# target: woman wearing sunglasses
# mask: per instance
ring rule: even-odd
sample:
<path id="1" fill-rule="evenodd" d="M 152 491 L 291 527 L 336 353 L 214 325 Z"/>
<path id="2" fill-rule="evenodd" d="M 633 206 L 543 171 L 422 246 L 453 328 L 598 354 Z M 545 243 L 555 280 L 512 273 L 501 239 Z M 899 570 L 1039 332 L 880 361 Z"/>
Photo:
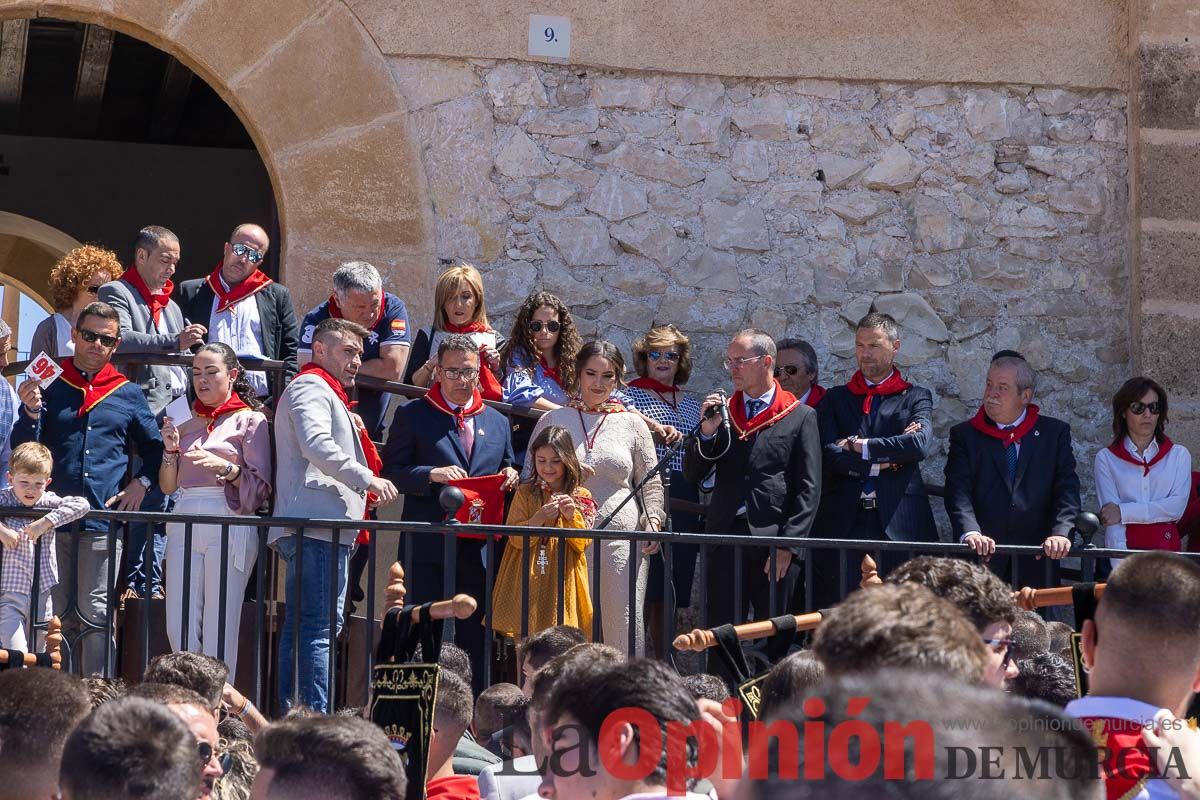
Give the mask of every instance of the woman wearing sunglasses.
<path id="1" fill-rule="evenodd" d="M 1163 388 L 1152 379 L 1138 376 L 1125 382 L 1113 397 L 1113 442 L 1097 454 L 1095 461 L 1096 488 L 1101 522 L 1105 527 L 1105 546 L 1114 549 L 1148 550 L 1152 549 L 1180 551 L 1178 522 L 1187 505 L 1191 490 L 1191 456 L 1185 447 L 1175 444 L 1164 434 L 1167 421 L 1167 397 Z"/>
<path id="2" fill-rule="evenodd" d="M 85 245 L 73 249 L 61 257 L 50 272 L 49 279 L 52 301 L 57 311 L 37 326 L 30 347 L 30 357 L 36 357 L 41 351 L 56 359 L 74 355 L 74 345 L 71 334 L 80 311 L 88 304 L 97 301 L 99 288 L 105 283 L 119 279 L 124 271 L 118 258 L 112 251 L 92 245 Z"/>
<path id="3" fill-rule="evenodd" d="M 574 361 L 582 343 L 569 310 L 559 298 L 547 292 L 538 292 L 528 296 L 518 311 L 511 333 L 500 352 L 504 401 L 520 407 L 544 410 L 553 410 L 567 405 L 571 399 L 564 387 L 574 384 Z"/>

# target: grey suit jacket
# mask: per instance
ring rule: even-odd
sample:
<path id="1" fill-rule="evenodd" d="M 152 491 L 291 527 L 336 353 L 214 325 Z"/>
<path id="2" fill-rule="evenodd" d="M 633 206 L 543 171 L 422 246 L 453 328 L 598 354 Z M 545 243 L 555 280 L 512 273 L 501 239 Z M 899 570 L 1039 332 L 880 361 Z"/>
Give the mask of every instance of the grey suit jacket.
<path id="1" fill-rule="evenodd" d="M 282 395 L 275 417 L 276 472 L 274 516 L 355 521 L 363 519 L 366 505 L 366 491 L 374 475 L 367 466 L 356 428 L 348 410 L 325 382 L 310 374 L 302 374 L 292 381 Z M 330 542 L 332 529 L 304 528 L 304 536 Z M 339 544 L 351 545 L 357 535 L 357 527 L 339 528 Z M 268 536 L 271 543 L 293 532 L 275 527 Z"/>
<path id="2" fill-rule="evenodd" d="M 178 352 L 178 335 L 184 326 L 184 318 L 178 305 L 172 299 L 163 311 L 159 328 L 154 326 L 150 307 L 128 283 L 118 280 L 103 285 L 99 292 L 99 300 L 113 306 L 119 314 L 122 340 L 117 353 L 142 353 L 165 354 Z M 129 379 L 141 387 L 154 414 L 159 415 L 172 399 L 170 366 L 139 366 L 121 369 Z"/>

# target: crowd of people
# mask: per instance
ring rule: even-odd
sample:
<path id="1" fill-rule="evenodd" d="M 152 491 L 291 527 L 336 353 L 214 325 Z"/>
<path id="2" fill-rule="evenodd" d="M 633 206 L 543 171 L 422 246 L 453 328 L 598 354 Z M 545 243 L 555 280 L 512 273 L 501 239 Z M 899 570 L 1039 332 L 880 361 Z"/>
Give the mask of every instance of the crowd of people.
<path id="1" fill-rule="evenodd" d="M 355 524 L 403 497 L 403 521 L 443 522 L 442 489 L 456 486 L 464 498 L 460 521 L 548 529 L 545 535 L 514 535 L 489 548 L 481 537 L 459 536 L 449 564 L 442 533 L 403 533 L 399 547 L 412 599 L 438 599 L 445 584 L 478 598 L 493 591 L 493 628 L 484 627 L 483 606 L 455 629 L 468 665 L 464 692 L 485 697 L 484 637 L 498 633 L 522 648 L 531 738 L 513 754 L 537 757 L 542 796 L 656 794 L 658 783 L 558 784 L 546 758 L 595 745 L 610 710 L 644 706 L 663 723 L 720 725 L 730 712 L 694 702 L 684 681 L 660 663 L 644 661 L 647 631 L 665 608 L 689 606 L 698 583 L 713 626 L 798 611 L 810 591 L 816 608 L 833 609 L 808 650 L 777 664 L 763 692 L 780 718 L 804 723 L 793 701 L 809 689 L 837 700 L 866 682 L 891 698 L 914 679 L 900 674 L 875 683 L 880 668 L 938 669 L 964 683 L 951 708 L 1045 715 L 968 685 L 1019 688 L 1057 702 L 1074 672 L 1037 617 L 1016 614 L 1008 585 L 1057 585 L 1057 562 L 1069 554 L 1081 495 L 1069 424 L 1038 413 L 1036 373 L 1019 352 L 1002 351 L 991 360 L 979 413 L 950 430 L 944 502 L 953 538 L 977 564 L 882 555 L 884 587 L 856 593 L 860 566 L 834 549 L 796 545 L 806 537 L 928 544 L 940 538 L 921 470 L 933 437 L 931 390 L 906 381 L 895 362 L 902 343 L 895 319 L 873 310 L 855 324 L 855 373 L 844 386 L 821 387 L 817 352 L 809 343 L 750 328 L 734 334 L 722 356 L 733 391 L 687 392 L 697 358 L 687 334 L 671 323 L 652 324 L 633 346 L 631 381 L 622 349 L 603 339 L 584 340 L 565 301 L 539 290 L 524 300 L 506 337 L 488 323 L 483 277 L 470 264 L 452 264 L 436 282 L 432 326 L 412 332 L 405 306 L 368 262 L 347 262 L 333 271 L 330 299 L 300 317 L 287 290 L 259 269 L 270 242 L 262 227 L 245 223 L 234 230 L 209 276 L 172 285 L 181 254 L 178 236 L 157 225 L 139 231 L 128 267 L 103 247 L 83 246 L 63 256 L 48 278 L 57 310 L 35 332 L 32 355 L 47 354 L 62 370 L 55 381 L 29 374 L 0 390 L 0 422 L 7 481 L 0 506 L 45 511 L 5 517 L 0 525 L 0 647 L 25 649 L 32 621 L 63 613 L 71 668 L 85 675 L 114 673 L 106 623 L 119 586 L 128 597 L 166 597 L 168 634 L 177 656 L 216 657 L 235 675 L 241 603 L 259 551 L 253 514 L 326 522 L 271 530 L 267 542 L 282 564 L 286 616 L 280 629 L 278 695 L 282 708 L 329 714 L 329 653 L 366 564 L 368 533 Z M 1095 456 L 1096 486 L 1106 544 L 1119 549 L 1178 551 L 1193 487 L 1190 454 L 1166 436 L 1167 391 L 1148 377 L 1135 377 L 1113 395 L 1113 443 Z M 153 746 L 168 749 L 179 721 L 215 753 L 208 729 L 178 710 L 192 704 L 145 697 L 106 703 L 85 718 L 60 749 L 64 776 L 84 759 L 101 765 L 128 726 L 161 732 Z M 254 749 L 273 787 L 312 784 L 296 741 L 362 734 L 295 719 L 263 730 Z M 110 545 L 109 526 L 87 512 L 107 508 L 247 519 L 245 524 L 139 523 Z M 1107 688 L 1183 715 L 1182 682 L 1163 679 L 1162 693 L 1143 694 L 1114 668 Z M 701 560 L 695 546 L 653 540 L 670 523 L 671 529 L 749 538 L 750 545 L 717 545 Z M 1146 569 L 1176 570 L 1181 587 L 1198 581 L 1189 561 L 1113 559 L 1139 588 Z M 429 388 L 424 396 L 393 408 L 397 395 L 356 383 L 363 376 Z M 191 368 L 147 363 L 117 368 L 117 355 L 189 354 Z M 577 648 L 539 665 L 530 653 L 549 633 Z M 513 425 L 493 400 L 543 412 L 532 426 Z M 595 542 L 568 532 L 602 528 L 652 535 Z M 708 693 L 735 680 L 726 663 L 711 664 L 715 677 L 694 682 Z M 266 358 L 286 365 L 278 377 L 243 368 L 241 358 Z M 450 699 L 446 726 L 456 742 L 471 722 Z M 122 796 L 88 793 L 100 780 L 62 785 L 63 797 Z M 1047 640 L 1017 659 L 1018 629 Z M 704 510 L 669 515 L 668 493 Z M 780 785 L 739 796 L 809 796 Z M 1038 556 L 1000 554 L 997 545 L 1036 545 Z M 632 752 L 648 744 L 632 733 L 615 744 Z M 452 758 L 428 773 L 453 783 Z M 9 360 L 12 332 L 0 327 L 0 352 Z M 1195 669 L 1200 652 L 1181 652 L 1179 665 Z M 1101 656 L 1093 624 L 1087 660 Z M 571 728 L 563 744 L 553 739 L 556 724 Z M 812 586 L 803 587 L 804 560 L 811 560 Z M 171 762 L 167 749 L 144 756 Z M 914 720 L 912 708 L 885 709 Z M 212 701 L 200 711 L 220 718 Z"/>

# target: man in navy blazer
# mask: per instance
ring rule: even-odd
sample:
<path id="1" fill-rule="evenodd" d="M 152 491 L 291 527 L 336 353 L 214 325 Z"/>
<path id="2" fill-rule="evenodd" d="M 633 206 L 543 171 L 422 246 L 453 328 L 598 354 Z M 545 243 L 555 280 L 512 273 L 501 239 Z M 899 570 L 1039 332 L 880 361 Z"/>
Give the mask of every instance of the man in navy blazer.
<path id="1" fill-rule="evenodd" d="M 396 411 L 382 456 L 384 476 L 392 480 L 404 496 L 403 521 L 442 522 L 446 515 L 439 503 L 440 490 L 447 482 L 464 478 L 503 474 L 505 492 L 515 486 L 520 476 L 515 469 L 509 423 L 503 415 L 483 403 L 478 390 L 479 360 L 477 345 L 466 335 L 445 336 L 438 348 L 436 381 L 424 399 L 407 403 Z M 479 611 L 456 627 L 457 641 L 472 657 L 478 692 L 482 687 L 483 599 L 486 590 L 482 540 L 458 538 L 454 592 L 464 592 L 479 600 Z M 437 534 L 407 534 L 402 537 L 397 558 L 405 564 L 409 596 L 418 602 L 443 599 L 443 576 L 446 569 L 444 536 Z M 405 536 L 412 536 L 412 564 L 405 562 Z"/>
<path id="2" fill-rule="evenodd" d="M 928 389 L 907 383 L 893 364 L 901 343 L 895 319 L 886 314 L 871 312 L 856 324 L 855 351 L 858 370 L 847 385 L 830 388 L 818 408 L 825 475 L 823 495 L 816 530 L 821 538 L 843 538 L 874 541 L 932 542 L 937 540 L 935 524 L 920 470 L 931 440 L 932 395 Z M 814 603 L 820 608 L 842 599 L 836 551 L 816 551 Z M 848 553 L 846 574 L 847 592 L 859 588 L 861 552 Z M 880 572 L 904 559 L 900 553 L 884 557 Z"/>
<path id="3" fill-rule="evenodd" d="M 998 356 L 989 367 L 983 405 L 974 418 L 951 428 L 949 452 L 945 467 L 945 504 L 955 539 L 968 544 L 975 553 L 989 558 L 990 567 L 1005 580 L 1036 587 L 1058 584 L 1056 561 L 1067 555 L 1071 545 L 1071 532 L 1080 508 L 1080 490 L 1068 423 L 1039 414 L 1038 407 L 1032 403 L 1037 376 L 1026 361 L 1015 354 Z M 1048 560 L 994 555 L 996 544 L 1041 546 Z M 1046 563 L 1051 564 L 1048 580 Z"/>

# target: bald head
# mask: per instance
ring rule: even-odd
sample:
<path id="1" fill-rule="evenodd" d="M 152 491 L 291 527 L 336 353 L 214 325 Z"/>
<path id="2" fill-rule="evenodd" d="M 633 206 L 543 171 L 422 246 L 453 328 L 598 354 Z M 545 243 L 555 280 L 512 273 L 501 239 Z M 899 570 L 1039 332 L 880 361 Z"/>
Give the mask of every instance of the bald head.
<path id="1" fill-rule="evenodd" d="M 221 274 L 224 281 L 231 286 L 242 282 L 258 269 L 269 247 L 270 241 L 266 232 L 261 226 L 251 223 L 243 223 L 234 229 L 225 245 Z"/>

